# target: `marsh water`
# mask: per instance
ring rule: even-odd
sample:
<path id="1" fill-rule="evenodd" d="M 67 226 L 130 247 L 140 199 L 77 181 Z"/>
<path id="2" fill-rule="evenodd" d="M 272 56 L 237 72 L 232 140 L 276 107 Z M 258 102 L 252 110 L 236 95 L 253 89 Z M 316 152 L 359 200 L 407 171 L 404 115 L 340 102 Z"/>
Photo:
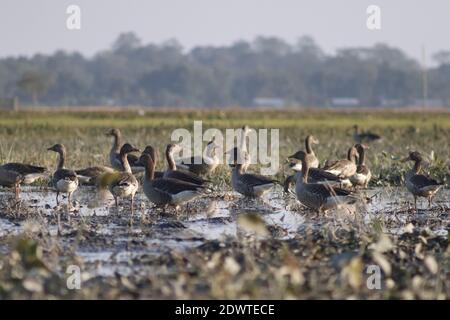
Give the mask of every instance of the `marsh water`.
<path id="1" fill-rule="evenodd" d="M 80 188 L 75 194 L 72 210 L 67 209 L 67 199 L 62 200 L 60 206 L 56 207 L 55 194 L 46 188 L 28 187 L 23 190 L 20 203 L 14 210 L 26 210 L 31 213 L 25 220 L 15 219 L 0 212 L 0 238 L 18 235 L 42 221 L 48 221 L 45 228 L 50 238 L 54 237 L 72 247 L 80 227 L 88 230 L 88 235 L 84 240 L 77 243 L 74 254 L 82 259 L 85 265 L 89 266 L 90 276 L 109 276 L 118 273 L 124 275 L 139 271 L 147 257 L 174 250 L 179 251 L 195 248 L 211 241 L 219 244 L 230 239 L 240 239 L 248 233 L 258 233 L 258 223 L 268 232 L 257 236 L 285 239 L 300 237 L 309 228 L 320 228 L 325 223 L 334 223 L 340 219 L 356 220 L 364 227 L 370 227 L 375 218 L 384 222 L 386 232 L 397 235 L 406 232 L 409 223 L 419 228 L 426 228 L 440 237 L 447 237 L 450 230 L 450 190 L 446 189 L 440 191 L 434 201 L 432 210 L 427 210 L 428 203 L 424 200 L 420 202 L 418 213 L 411 211 L 412 197 L 402 188 L 369 189 L 363 195 L 371 198 L 370 203 L 356 207 L 350 207 L 321 216 L 306 210 L 298 203 L 293 195 L 286 195 L 278 188 L 260 200 L 247 200 L 232 192 L 217 192 L 192 202 L 176 213 L 172 210 L 165 212 L 154 208 L 140 192 L 137 196 L 135 211 L 131 217 L 128 201 L 122 201 L 118 212 L 110 196 L 100 196 L 92 187 Z M 240 216 L 258 217 L 258 219 L 249 219 L 255 226 L 241 223 Z M 0 190 L 0 196 L 3 202 L 11 198 L 10 191 Z M 5 253 L 10 249 L 5 246 L 0 246 L 0 252 Z"/>

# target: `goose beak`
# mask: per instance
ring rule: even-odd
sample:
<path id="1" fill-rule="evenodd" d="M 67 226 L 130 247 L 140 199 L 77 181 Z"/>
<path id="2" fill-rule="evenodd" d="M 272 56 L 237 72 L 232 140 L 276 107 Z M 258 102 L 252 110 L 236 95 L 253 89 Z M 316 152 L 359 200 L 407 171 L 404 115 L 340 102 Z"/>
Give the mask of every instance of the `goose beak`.
<path id="1" fill-rule="evenodd" d="M 408 161 L 409 159 L 410 161 L 409 155 L 408 157 L 401 159 L 400 158 L 400 162 L 402 162 L 403 163 Z"/>

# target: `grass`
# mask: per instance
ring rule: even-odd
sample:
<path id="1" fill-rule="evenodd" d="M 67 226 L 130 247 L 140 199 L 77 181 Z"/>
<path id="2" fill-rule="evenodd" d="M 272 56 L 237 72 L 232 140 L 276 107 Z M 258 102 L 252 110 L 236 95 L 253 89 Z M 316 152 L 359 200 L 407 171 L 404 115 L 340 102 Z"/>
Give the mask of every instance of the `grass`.
<path id="1" fill-rule="evenodd" d="M 431 229 L 449 229 L 449 215 L 448 202 L 442 203 L 429 212 L 412 215 L 406 209 L 408 200 L 393 187 L 402 184 L 402 174 L 412 165 L 398 162 L 411 150 L 420 150 L 429 160 L 425 170 L 441 181 L 448 183 L 450 179 L 450 112 L 441 110 L 433 112 L 370 110 L 356 112 L 321 110 L 281 111 L 225 109 L 227 110 L 134 111 L 92 112 L 48 111 L 0 112 L 0 162 L 18 161 L 44 165 L 52 169 L 56 164 L 56 155 L 45 150 L 54 143 L 64 143 L 68 149 L 67 167 L 75 168 L 108 163 L 108 154 L 111 142 L 104 132 L 111 127 L 121 128 L 125 139 L 142 149 L 150 143 L 161 152 L 169 141 L 171 130 L 182 127 L 192 129 L 193 120 L 202 120 L 204 128 L 238 128 L 245 124 L 253 128 L 280 128 L 280 159 L 303 147 L 304 136 L 314 134 L 321 142 L 315 149 L 320 160 L 345 157 L 346 149 L 354 143 L 351 128 L 356 122 L 364 129 L 374 131 L 383 136 L 383 142 L 372 144 L 368 154 L 368 163 L 373 173 L 372 186 L 384 186 L 383 194 L 393 202 L 375 213 L 367 214 L 363 209 L 355 215 L 317 217 L 302 209 L 292 209 L 298 204 L 292 199 L 282 199 L 287 208 L 305 219 L 305 226 L 292 238 L 284 240 L 277 235 L 284 232 L 281 227 L 265 225 L 252 215 L 249 224 L 238 226 L 238 236 L 221 241 L 202 239 L 201 245 L 193 249 L 161 251 L 157 254 L 148 242 L 166 234 L 177 235 L 181 240 L 191 236 L 185 215 L 165 217 L 152 210 L 131 219 L 128 214 L 84 217 L 74 214 L 69 218 L 63 210 L 43 209 L 44 204 L 31 200 L 16 204 L 9 194 L 0 194 L 0 219 L 21 227 L 20 234 L 0 230 L 0 298 L 51 298 L 112 299 L 116 298 L 225 299 L 261 298 L 272 299 L 337 299 L 359 298 L 366 299 L 450 299 L 450 254 L 449 239 L 435 234 Z M 99 265 L 82 259 L 76 253 L 80 248 L 94 252 L 103 250 L 130 255 L 124 261 L 112 256 L 115 264 L 124 268 L 137 266 L 139 271 L 126 275 L 96 276 Z M 223 165 L 213 179 L 219 190 L 212 197 L 229 203 L 230 216 L 225 218 L 225 223 L 240 223 L 231 212 L 237 211 L 242 218 L 246 204 L 228 198 L 230 170 Z M 80 265 L 87 275 L 80 290 L 67 290 L 65 268 L 72 264 Z M 365 285 L 370 276 L 367 267 L 373 264 L 382 267 L 382 289 L 371 290 Z M 116 226 L 112 234 L 103 234 L 101 228 L 110 225 Z M 54 234 L 59 215 L 62 220 L 61 235 Z M 277 178 L 282 179 L 288 172 L 282 163 Z M 254 236 L 247 228 L 264 231 L 262 236 Z M 408 228 L 408 232 L 398 235 L 390 230 Z M 214 222 L 208 220 L 207 227 L 215 227 Z M 199 212 L 207 211 L 207 205 L 202 205 Z M 258 214 L 270 214 L 261 209 Z"/>

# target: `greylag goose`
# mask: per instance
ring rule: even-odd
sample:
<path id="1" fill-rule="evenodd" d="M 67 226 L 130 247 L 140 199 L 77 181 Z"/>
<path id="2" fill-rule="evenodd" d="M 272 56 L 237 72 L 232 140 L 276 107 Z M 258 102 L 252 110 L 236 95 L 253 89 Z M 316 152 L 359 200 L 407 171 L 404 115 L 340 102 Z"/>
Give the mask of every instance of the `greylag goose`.
<path id="1" fill-rule="evenodd" d="M 342 186 L 346 181 L 340 177 L 336 175 L 319 168 L 310 168 L 308 175 L 308 183 L 319 183 Z M 296 173 L 287 177 L 284 184 L 284 192 L 290 192 L 290 186 L 296 182 L 298 176 L 301 172 L 302 165 L 301 163 L 301 159 L 306 158 L 312 159 L 303 151 L 299 151 L 292 155 L 287 158 L 290 159 L 295 159 L 297 162 L 291 162 L 291 167 Z M 300 170 L 297 169 L 300 168 Z"/>
<path id="2" fill-rule="evenodd" d="M 406 173 L 405 178 L 406 185 L 407 189 L 411 192 L 414 197 L 414 203 L 416 212 L 417 210 L 417 197 L 426 197 L 428 200 L 429 207 L 431 207 L 433 197 L 439 190 L 443 185 L 439 183 L 435 180 L 427 176 L 420 174 L 421 166 L 423 160 L 422 156 L 419 152 L 415 151 L 409 153 L 409 156 L 403 159 L 402 162 L 411 161 L 415 162 L 413 168 Z"/>
<path id="3" fill-rule="evenodd" d="M 368 146 L 362 144 L 358 144 L 355 146 L 358 152 L 358 162 L 357 169 L 356 173 L 352 176 L 351 175 L 350 180 L 355 187 L 362 187 L 367 188 L 370 180 L 371 178 L 371 172 L 370 170 L 365 163 L 365 150 L 369 148 Z"/>
<path id="4" fill-rule="evenodd" d="M 98 181 L 98 180 L 103 174 L 107 173 L 111 173 L 115 171 L 114 169 L 106 166 L 93 166 L 95 167 L 90 167 L 83 169 L 75 170 L 76 173 L 78 177 L 80 184 L 87 185 L 96 185 Z"/>
<path id="5" fill-rule="evenodd" d="M 65 168 L 66 149 L 64 145 L 60 144 L 56 144 L 46 150 L 57 152 L 59 154 L 59 158 L 56 170 L 53 174 L 51 182 L 57 193 L 56 196 L 56 202 L 59 206 L 59 193 L 68 193 L 68 201 L 69 207 L 72 205 L 71 200 L 71 196 L 76 189 L 78 188 L 79 182 L 76 172 Z"/>
<path id="6" fill-rule="evenodd" d="M 306 155 L 308 158 L 311 165 L 310 169 L 311 168 L 318 168 L 319 166 L 319 161 L 314 152 L 312 148 L 312 144 L 317 144 L 320 142 L 314 136 L 310 135 L 308 135 L 305 139 L 305 143 Z M 300 172 L 302 168 L 301 161 L 297 161 L 290 163 L 290 167 L 295 171 L 299 171 Z M 291 158 L 295 159 L 297 158 L 293 157 Z"/>
<path id="7" fill-rule="evenodd" d="M 7 171 L 12 171 L 17 173 L 23 176 L 22 184 L 33 184 L 36 180 L 48 177 L 47 173 L 47 169 L 43 167 L 26 164 L 18 163 L 8 163 L 0 166 L 1 168 Z"/>
<path id="8" fill-rule="evenodd" d="M 14 188 L 16 200 L 17 199 L 19 198 L 20 190 L 20 184 L 23 182 L 24 178 L 22 175 L 14 171 L 12 171 L 6 170 L 0 167 L 0 186 L 10 188 Z"/>
<path id="9" fill-rule="evenodd" d="M 244 161 L 241 154 L 239 154 L 238 148 L 234 147 L 232 151 L 233 157 L 233 162 L 229 166 L 233 168 L 232 171 L 231 180 L 232 188 L 239 193 L 247 197 L 260 197 L 269 191 L 274 187 L 277 182 L 276 180 L 260 175 L 248 173 L 243 173 L 243 166 L 242 162 Z"/>
<path id="10" fill-rule="evenodd" d="M 157 150 L 155 150 L 152 146 L 148 145 L 144 150 L 141 155 L 145 154 L 150 155 L 155 163 L 157 162 L 154 160 L 159 158 L 159 154 Z M 158 178 L 163 178 L 164 176 L 164 172 L 162 171 L 156 171 L 155 169 L 154 173 L 155 179 Z"/>
<path id="11" fill-rule="evenodd" d="M 205 187 L 203 186 L 190 183 L 176 179 L 170 178 L 161 178 L 155 179 L 154 175 L 155 163 L 149 154 L 143 154 L 140 158 L 139 163 L 145 167 L 145 172 L 143 188 L 145 194 L 149 201 L 158 206 L 165 206 L 169 205 L 177 207 L 182 204 L 198 197 L 203 193 Z"/>
<path id="12" fill-rule="evenodd" d="M 357 170 L 357 157 L 358 153 L 355 147 L 353 145 L 348 151 L 347 155 L 347 159 L 344 159 L 331 162 L 327 161 L 323 169 L 326 171 L 339 176 L 343 178 L 349 178 L 355 174 Z"/>
<path id="13" fill-rule="evenodd" d="M 131 169 L 130 165 L 128 161 L 127 155 L 133 152 L 139 152 L 139 150 L 128 143 L 125 143 L 121 148 L 119 153 L 124 167 L 123 171 L 113 175 L 113 179 L 108 183 L 108 188 L 114 198 L 117 211 L 119 206 L 118 199 L 120 198 L 131 197 L 131 212 L 133 215 L 134 209 L 134 196 L 138 189 L 139 185 L 137 180 L 134 176 Z"/>
<path id="14" fill-rule="evenodd" d="M 123 141 L 121 133 L 119 129 L 114 128 L 110 130 L 105 134 L 113 137 L 113 144 L 111 148 L 109 156 L 111 165 L 114 169 L 121 171 L 125 170 L 121 159 L 120 152 L 121 148 L 123 145 Z M 128 154 L 127 157 L 128 162 L 131 168 L 133 173 L 142 172 L 143 168 L 135 165 L 139 158 L 132 154 Z"/>
<path id="15" fill-rule="evenodd" d="M 360 144 L 364 142 L 370 142 L 379 141 L 381 140 L 381 136 L 377 134 L 370 132 L 359 132 L 359 128 L 358 125 L 354 125 L 353 128 L 354 128 L 354 132 L 353 136 L 356 142 Z"/>
<path id="16" fill-rule="evenodd" d="M 297 199 L 304 205 L 309 208 L 316 210 L 320 212 L 325 212 L 332 209 L 338 208 L 340 205 L 351 204 L 356 202 L 358 198 L 353 192 L 326 184 L 314 183 L 308 183 L 309 165 L 308 159 L 305 153 L 297 155 L 301 158 L 302 164 L 302 169 L 301 173 L 297 175 L 296 186 L 295 190 L 296 190 Z"/>
<path id="17" fill-rule="evenodd" d="M 163 178 L 172 178 L 180 180 L 199 185 L 203 185 L 211 181 L 202 178 L 191 171 L 178 170 L 173 156 L 175 152 L 181 151 L 181 147 L 177 144 L 168 144 L 166 150 L 166 157 L 168 165 L 168 169 L 164 173 Z M 157 162 L 155 154 L 151 155 L 154 162 Z"/>
<path id="18" fill-rule="evenodd" d="M 181 168 L 192 172 L 198 175 L 206 175 L 212 173 L 216 169 L 220 162 L 220 160 L 216 154 L 216 150 L 218 147 L 213 138 L 207 145 L 206 149 L 205 156 L 201 157 L 192 157 L 189 159 L 185 159 L 176 165 Z"/>

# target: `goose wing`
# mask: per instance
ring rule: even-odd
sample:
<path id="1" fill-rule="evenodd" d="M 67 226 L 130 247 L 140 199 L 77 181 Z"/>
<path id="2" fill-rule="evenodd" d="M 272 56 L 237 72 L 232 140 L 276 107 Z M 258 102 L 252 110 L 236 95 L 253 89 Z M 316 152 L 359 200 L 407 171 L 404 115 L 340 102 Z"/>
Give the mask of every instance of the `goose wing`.
<path id="1" fill-rule="evenodd" d="M 273 179 L 271 179 L 265 176 L 254 174 L 246 173 L 248 174 L 242 174 L 239 178 L 240 182 L 246 185 L 246 186 L 253 187 L 272 183 L 276 183 L 277 181 Z"/>
<path id="2" fill-rule="evenodd" d="M 439 185 L 439 183 L 435 180 L 431 178 L 424 175 L 415 175 L 411 177 L 410 182 L 416 186 L 416 187 L 421 188 L 433 185 Z"/>
<path id="3" fill-rule="evenodd" d="M 95 167 L 91 167 L 83 169 L 77 170 L 75 171 L 77 175 L 79 175 L 89 177 L 96 177 L 104 173 L 108 172 L 112 172 L 115 170 L 113 169 L 108 167 L 98 166 L 93 166 Z"/>
<path id="4" fill-rule="evenodd" d="M 309 182 L 332 181 L 341 181 L 340 177 L 332 173 L 320 169 L 314 168 L 309 169 L 309 174 L 308 178 Z"/>
<path id="5" fill-rule="evenodd" d="M 1 168 L 2 168 L 9 171 L 13 171 L 17 172 L 21 174 L 25 174 L 44 173 L 47 169 L 43 167 L 26 164 L 18 163 L 8 163 L 1 166 Z"/>
<path id="6" fill-rule="evenodd" d="M 0 167 L 0 185 L 3 186 L 8 187 L 12 187 L 23 180 L 23 176 L 17 172 L 13 171 L 6 170 Z"/>
<path id="7" fill-rule="evenodd" d="M 152 181 L 152 186 L 159 191 L 168 194 L 177 194 L 181 192 L 188 191 L 201 191 L 204 187 L 202 186 L 183 181 L 171 178 L 164 178 L 162 179 L 156 179 Z"/>
<path id="8" fill-rule="evenodd" d="M 168 178 L 172 178 L 180 180 L 199 185 L 202 185 L 210 181 L 207 180 L 202 178 L 194 173 L 189 171 L 179 170 L 170 170 L 166 172 L 165 176 Z"/>

